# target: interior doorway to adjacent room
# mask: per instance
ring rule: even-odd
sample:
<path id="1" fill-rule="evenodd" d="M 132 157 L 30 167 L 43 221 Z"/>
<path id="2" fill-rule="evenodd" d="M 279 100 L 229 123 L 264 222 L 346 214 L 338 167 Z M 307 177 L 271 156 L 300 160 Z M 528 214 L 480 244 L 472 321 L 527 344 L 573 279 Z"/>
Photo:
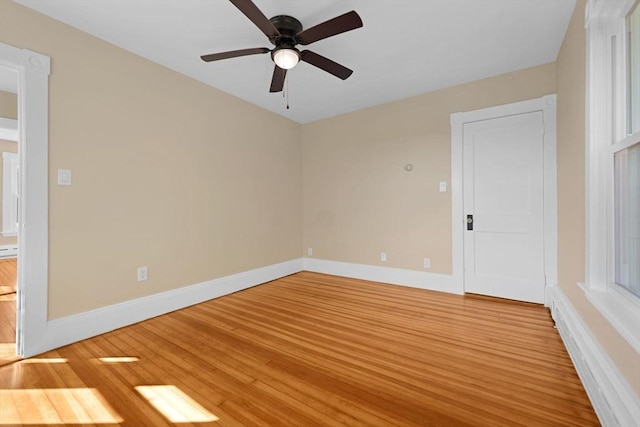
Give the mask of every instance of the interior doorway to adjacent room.
<path id="1" fill-rule="evenodd" d="M 18 285 L 17 281 L 18 251 L 19 183 L 20 172 L 19 168 L 18 95 L 18 75 L 16 71 L 0 65 L 0 151 L 2 155 L 2 160 L 0 164 L 0 312 L 0 365 L 18 359 L 16 342 L 17 312 L 17 295 Z"/>

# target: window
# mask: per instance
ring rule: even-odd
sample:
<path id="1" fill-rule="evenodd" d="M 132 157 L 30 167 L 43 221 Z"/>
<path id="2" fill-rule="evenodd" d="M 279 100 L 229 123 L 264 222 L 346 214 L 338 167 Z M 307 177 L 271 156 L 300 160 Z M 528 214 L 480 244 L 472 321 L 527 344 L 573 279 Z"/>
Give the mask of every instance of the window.
<path id="1" fill-rule="evenodd" d="M 640 133 L 640 8 L 637 1 L 625 21 L 625 29 L 626 55 L 625 98 L 626 126 L 622 141 L 614 141 L 614 205 L 615 249 L 614 253 L 615 271 L 615 282 L 638 297 L 640 297 L 640 146 L 636 138 L 628 139 L 625 137 Z"/>
<path id="2" fill-rule="evenodd" d="M 639 0 L 623 0 L 614 2 L 606 0 L 588 0 L 586 21 L 588 45 L 587 184 L 587 262 L 585 290 L 589 299 L 631 345 L 640 353 L 640 332 L 636 326 L 640 321 L 640 13 Z"/>
<path id="3" fill-rule="evenodd" d="M 636 144 L 630 148 L 615 153 L 614 160 L 615 178 L 614 182 L 615 196 L 615 214 L 614 218 L 615 232 L 615 283 L 625 288 L 636 296 L 640 297 L 640 158 L 640 144 Z"/>
<path id="4" fill-rule="evenodd" d="M 627 104 L 628 108 L 627 112 L 628 122 L 627 133 L 632 134 L 640 131 L 640 7 L 637 1 L 635 5 L 629 14 L 626 21 L 627 48 Z"/>

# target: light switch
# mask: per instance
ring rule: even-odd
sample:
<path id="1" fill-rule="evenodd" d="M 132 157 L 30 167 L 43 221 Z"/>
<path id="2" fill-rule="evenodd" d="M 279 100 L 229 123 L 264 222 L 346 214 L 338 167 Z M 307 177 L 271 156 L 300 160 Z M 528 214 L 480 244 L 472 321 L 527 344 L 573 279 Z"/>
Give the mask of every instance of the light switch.
<path id="1" fill-rule="evenodd" d="M 439 191 L 442 192 L 446 192 L 447 190 L 447 182 L 440 182 L 439 185 Z"/>
<path id="2" fill-rule="evenodd" d="M 60 185 L 70 186 L 72 182 L 72 173 L 70 169 L 58 169 L 58 175 L 57 184 Z"/>

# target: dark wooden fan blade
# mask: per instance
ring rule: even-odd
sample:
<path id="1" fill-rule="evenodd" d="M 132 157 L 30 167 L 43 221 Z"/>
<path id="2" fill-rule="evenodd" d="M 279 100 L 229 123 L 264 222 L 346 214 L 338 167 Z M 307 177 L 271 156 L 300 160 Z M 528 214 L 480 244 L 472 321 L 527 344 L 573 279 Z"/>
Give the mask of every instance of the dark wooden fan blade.
<path id="1" fill-rule="evenodd" d="M 360 17 L 355 11 L 351 11 L 310 28 L 302 31 L 295 36 L 299 44 L 307 45 L 322 39 L 346 32 L 363 26 L 363 23 Z"/>
<path id="2" fill-rule="evenodd" d="M 220 60 L 237 57 L 256 54 L 262 54 L 270 52 L 270 49 L 266 48 L 251 48 L 249 49 L 245 49 L 218 53 L 205 55 L 202 55 L 201 58 L 203 61 L 208 62 Z"/>
<path id="3" fill-rule="evenodd" d="M 301 51 L 300 58 L 301 60 L 317 67 L 343 80 L 347 79 L 354 71 L 341 65 L 327 58 L 308 50 Z"/>
<path id="4" fill-rule="evenodd" d="M 235 6 L 265 34 L 269 39 L 281 36 L 279 31 L 251 0 L 229 0 Z"/>
<path id="5" fill-rule="evenodd" d="M 270 90 L 271 93 L 276 92 L 282 92 L 286 76 L 287 70 L 281 68 L 276 65 L 274 68 L 274 71 L 271 83 Z"/>

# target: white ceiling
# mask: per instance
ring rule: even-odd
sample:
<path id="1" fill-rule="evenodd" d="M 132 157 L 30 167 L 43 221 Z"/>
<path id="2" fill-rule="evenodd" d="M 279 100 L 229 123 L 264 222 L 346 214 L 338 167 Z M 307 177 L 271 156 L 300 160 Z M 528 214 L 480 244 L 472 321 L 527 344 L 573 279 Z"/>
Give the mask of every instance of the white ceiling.
<path id="1" fill-rule="evenodd" d="M 248 56 L 207 63 L 199 58 L 204 54 L 254 47 L 272 47 L 266 37 L 230 2 L 222 0 L 16 0 L 20 3 L 155 62 L 300 123 L 305 123 L 391 101 L 556 60 L 576 0 L 253 0 L 268 18 L 281 14 L 293 15 L 307 28 L 351 10 L 357 10 L 363 21 L 364 27 L 304 47 L 353 69 L 355 74 L 344 81 L 303 62 L 288 72 L 289 101 L 291 108 L 286 111 L 282 93 L 268 93 L 274 65 L 268 54 Z"/>

